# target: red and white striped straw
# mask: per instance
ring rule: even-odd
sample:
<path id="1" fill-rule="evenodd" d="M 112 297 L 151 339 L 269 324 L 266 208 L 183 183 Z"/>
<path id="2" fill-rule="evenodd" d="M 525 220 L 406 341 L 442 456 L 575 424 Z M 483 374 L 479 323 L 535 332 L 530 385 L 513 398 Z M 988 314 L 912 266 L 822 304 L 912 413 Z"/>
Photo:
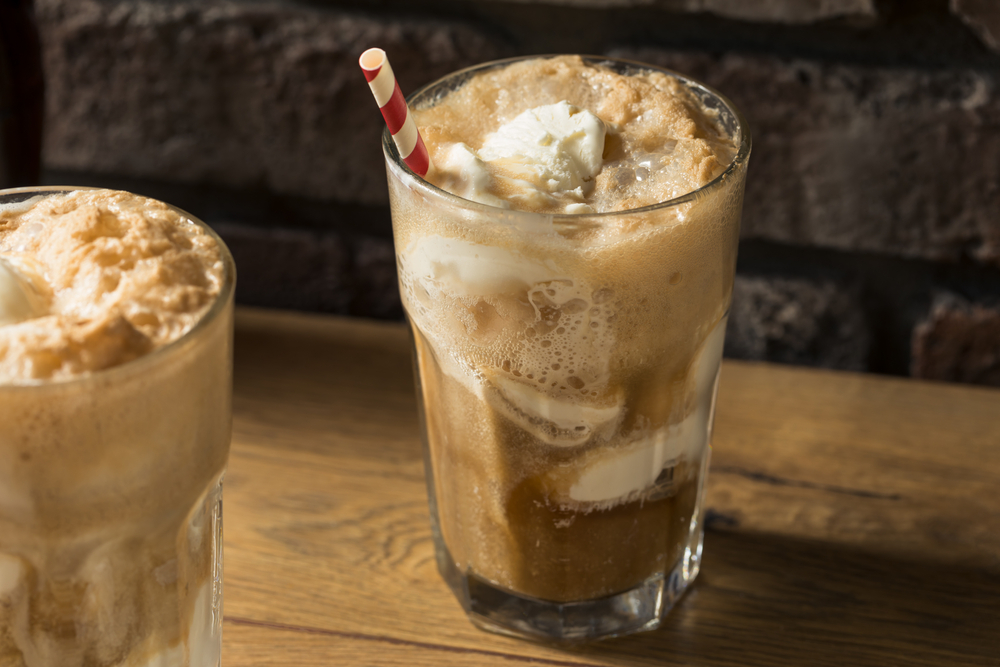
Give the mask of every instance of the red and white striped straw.
<path id="1" fill-rule="evenodd" d="M 410 169 L 422 177 L 426 175 L 430 168 L 429 154 L 413 120 L 402 92 L 395 78 L 385 52 L 378 48 L 372 48 L 365 51 L 359 58 L 359 62 L 386 123 L 403 160 Z"/>

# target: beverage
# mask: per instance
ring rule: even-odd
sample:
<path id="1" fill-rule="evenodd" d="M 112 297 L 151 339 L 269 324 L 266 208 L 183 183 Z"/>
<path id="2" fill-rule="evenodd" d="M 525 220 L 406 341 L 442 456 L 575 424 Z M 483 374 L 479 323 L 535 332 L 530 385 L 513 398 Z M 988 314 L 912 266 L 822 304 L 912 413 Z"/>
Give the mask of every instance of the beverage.
<path id="1" fill-rule="evenodd" d="M 475 623 L 487 629 L 546 640 L 577 641 L 653 628 L 699 571 L 702 504 L 717 381 L 734 273 L 743 186 L 750 144 L 744 121 L 724 98 L 675 74 L 629 62 L 560 57 L 496 62 L 452 75 L 414 94 L 409 103 L 435 166 L 424 181 L 406 168 L 388 135 L 384 136 L 401 294 L 412 327 L 438 567 Z"/>
<path id="2" fill-rule="evenodd" d="M 221 481 L 228 455 L 230 432 L 232 302 L 235 273 L 230 255 L 214 232 L 171 206 L 123 192 L 37 188 L 0 192 L 0 664 L 35 666 L 66 665 L 218 666 L 221 646 Z"/>

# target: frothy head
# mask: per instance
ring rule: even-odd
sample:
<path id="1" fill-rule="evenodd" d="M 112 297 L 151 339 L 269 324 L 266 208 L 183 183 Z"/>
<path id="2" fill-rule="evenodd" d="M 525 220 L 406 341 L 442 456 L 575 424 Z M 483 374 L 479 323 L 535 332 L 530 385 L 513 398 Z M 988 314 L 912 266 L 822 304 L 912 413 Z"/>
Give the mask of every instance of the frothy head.
<path id="1" fill-rule="evenodd" d="M 228 270 L 220 242 L 210 232 L 164 203 L 123 192 L 84 189 L 39 196 L 17 204 L 0 207 L 0 383 L 72 376 L 122 364 L 179 339 L 199 321 L 220 295 Z"/>
<path id="2" fill-rule="evenodd" d="M 654 70 L 632 72 L 627 76 L 578 57 L 565 56 L 514 63 L 502 68 L 486 70 L 425 109 L 418 102 L 413 114 L 424 135 L 438 169 L 427 178 L 438 187 L 473 201 L 528 211 L 571 214 L 627 210 L 663 202 L 701 188 L 722 173 L 736 157 L 740 138 L 727 130 L 718 110 L 701 102 L 697 90 L 679 78 Z"/>

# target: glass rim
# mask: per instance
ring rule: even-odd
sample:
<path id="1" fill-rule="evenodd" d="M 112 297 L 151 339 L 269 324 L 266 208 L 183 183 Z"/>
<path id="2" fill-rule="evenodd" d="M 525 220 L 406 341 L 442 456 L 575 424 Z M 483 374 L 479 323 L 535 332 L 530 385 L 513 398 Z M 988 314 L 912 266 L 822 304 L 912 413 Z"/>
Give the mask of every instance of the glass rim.
<path id="1" fill-rule="evenodd" d="M 23 380 L 12 382 L 0 382 L 0 392 L 40 390 L 51 387 L 63 387 L 137 373 L 149 366 L 154 365 L 194 339 L 218 320 L 233 298 L 236 280 L 236 267 L 230 251 L 221 238 L 212 228 L 199 218 L 178 207 L 154 198 L 129 192 L 134 195 L 162 203 L 205 231 L 218 245 L 224 269 L 222 286 L 211 305 L 191 328 L 178 338 L 144 355 L 114 366 L 67 377 Z M 68 186 L 52 185 L 0 189 L 0 200 L 10 195 L 25 194 L 46 195 L 63 194 L 85 190 L 108 190 L 104 188 L 89 186 Z"/>
<path id="2" fill-rule="evenodd" d="M 587 65 L 617 64 L 645 71 L 658 72 L 674 77 L 690 88 L 699 89 L 717 99 L 734 118 L 739 132 L 737 152 L 722 173 L 704 185 L 688 193 L 646 206 L 626 210 L 585 213 L 547 213 L 506 209 L 466 199 L 435 186 L 417 174 L 403 161 L 387 126 L 382 133 L 382 146 L 384 155 L 389 165 L 399 169 L 415 183 L 422 193 L 467 209 L 529 219 L 557 221 L 570 224 L 585 220 L 599 220 L 647 213 L 677 206 L 694 201 L 719 188 L 747 163 L 752 149 L 752 138 L 748 122 L 742 113 L 731 100 L 713 87 L 671 69 L 625 58 L 577 54 L 544 54 L 513 57 L 485 62 L 452 72 L 421 87 L 405 99 L 412 110 L 414 102 L 431 91 L 457 78 L 464 77 L 468 78 L 477 73 L 519 62 L 536 59 L 549 59 L 566 55 L 579 55 Z"/>

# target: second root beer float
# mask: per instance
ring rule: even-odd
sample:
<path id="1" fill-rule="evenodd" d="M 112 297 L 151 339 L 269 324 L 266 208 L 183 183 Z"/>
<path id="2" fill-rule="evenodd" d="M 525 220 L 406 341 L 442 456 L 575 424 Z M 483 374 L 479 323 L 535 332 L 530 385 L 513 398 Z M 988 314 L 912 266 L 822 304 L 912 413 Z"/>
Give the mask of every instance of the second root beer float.
<path id="1" fill-rule="evenodd" d="M 0 665 L 118 667 L 125 666 L 217 667 L 221 654 L 222 608 L 222 478 L 228 459 L 231 425 L 232 323 L 235 265 L 221 240 L 210 229 L 178 208 L 130 193 L 83 188 L 44 187 L 0 191 Z"/>
<path id="2" fill-rule="evenodd" d="M 387 135 L 385 142 L 401 294 L 413 331 L 427 452 L 427 472 L 439 567 L 476 624 L 489 629 L 556 641 L 575 641 L 653 628 L 699 571 L 702 502 L 717 381 L 733 279 L 749 138 L 743 119 L 723 97 L 676 74 L 633 63 L 570 56 L 494 62 L 452 75 L 415 93 L 409 103 L 434 165 L 424 179 L 408 167 Z"/>

